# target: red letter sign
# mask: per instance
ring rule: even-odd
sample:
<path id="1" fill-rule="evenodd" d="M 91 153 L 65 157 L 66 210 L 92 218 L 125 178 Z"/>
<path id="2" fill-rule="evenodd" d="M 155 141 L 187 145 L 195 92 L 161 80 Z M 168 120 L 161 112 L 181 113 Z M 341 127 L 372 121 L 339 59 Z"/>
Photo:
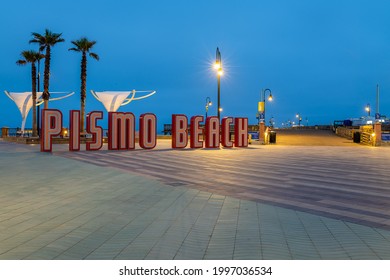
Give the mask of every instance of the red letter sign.
<path id="1" fill-rule="evenodd" d="M 206 148 L 219 148 L 220 138 L 220 128 L 219 121 L 218 117 L 208 117 L 206 121 L 206 132 L 205 136 L 206 144 Z"/>
<path id="2" fill-rule="evenodd" d="M 140 123 L 139 144 L 143 149 L 152 149 L 156 146 L 157 132 L 156 134 L 157 126 L 157 119 L 155 115 L 150 113 L 146 113 L 148 114 L 142 114 L 140 117 Z"/>
<path id="3" fill-rule="evenodd" d="M 60 135 L 62 128 L 62 114 L 59 110 L 51 109 L 45 109 L 43 110 L 42 111 L 42 129 L 41 148 L 41 152 L 51 152 L 52 150 L 52 137 Z"/>
<path id="4" fill-rule="evenodd" d="M 135 149 L 135 116 L 131 113 L 113 112 L 109 112 L 109 121 L 108 144 L 108 150 L 118 150 Z"/>
<path id="5" fill-rule="evenodd" d="M 248 119 L 246 118 L 235 118 L 235 147 L 247 147 L 248 145 Z"/>
<path id="6" fill-rule="evenodd" d="M 98 126 L 97 125 L 97 120 L 102 119 L 103 117 L 103 112 L 101 111 L 93 111 L 87 115 L 87 132 L 92 135 L 92 142 L 87 142 L 86 145 L 86 149 L 87 151 L 94 150 L 99 150 L 102 148 L 103 144 L 103 131 L 102 127 Z"/>
<path id="7" fill-rule="evenodd" d="M 174 114 L 173 116 L 172 114 L 172 148 L 184 148 L 187 146 L 188 140 L 188 132 L 187 134 L 188 121 L 187 117 L 184 115 L 179 115 Z"/>
<path id="8" fill-rule="evenodd" d="M 79 151 L 80 149 L 80 111 L 78 110 L 71 110 L 70 113 L 70 123 L 69 142 L 69 151 Z"/>
<path id="9" fill-rule="evenodd" d="M 225 117 L 222 121 L 222 130 L 221 143 L 223 147 L 227 148 L 231 148 L 233 147 L 233 143 L 230 138 L 230 125 L 233 124 L 233 118 L 229 117 Z"/>
<path id="10" fill-rule="evenodd" d="M 199 139 L 200 135 L 202 135 L 202 130 L 200 127 L 200 123 L 203 122 L 203 116 L 194 116 L 191 118 L 190 129 L 190 147 L 193 148 L 203 148 L 203 141 Z"/>

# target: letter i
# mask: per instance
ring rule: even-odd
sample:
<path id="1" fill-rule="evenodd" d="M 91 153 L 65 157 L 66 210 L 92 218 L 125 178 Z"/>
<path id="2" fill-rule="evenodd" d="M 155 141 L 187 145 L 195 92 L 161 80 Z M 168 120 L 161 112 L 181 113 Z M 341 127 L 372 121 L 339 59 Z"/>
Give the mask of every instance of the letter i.
<path id="1" fill-rule="evenodd" d="M 69 151 L 79 151 L 80 149 L 80 111 L 78 110 L 71 110 L 70 113 L 70 124 L 69 143 Z"/>

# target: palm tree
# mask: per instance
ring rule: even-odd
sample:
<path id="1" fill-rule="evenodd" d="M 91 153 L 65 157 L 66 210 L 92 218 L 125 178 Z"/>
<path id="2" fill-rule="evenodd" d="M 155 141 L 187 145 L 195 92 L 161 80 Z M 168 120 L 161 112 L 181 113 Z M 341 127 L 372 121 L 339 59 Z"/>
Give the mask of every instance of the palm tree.
<path id="1" fill-rule="evenodd" d="M 37 128 L 36 107 L 36 102 L 37 98 L 36 89 L 36 80 L 37 74 L 36 67 L 35 63 L 39 61 L 40 59 L 44 58 L 44 55 L 38 52 L 31 50 L 29 51 L 22 51 L 21 55 L 23 59 L 17 61 L 16 63 L 19 65 L 26 65 L 27 63 L 31 63 L 31 67 L 32 89 L 32 96 L 33 106 L 32 104 L 33 109 L 32 126 L 33 130 L 32 135 L 33 137 L 37 137 Z"/>
<path id="2" fill-rule="evenodd" d="M 42 96 L 44 100 L 44 108 L 47 109 L 48 107 L 48 101 L 50 97 L 49 88 L 50 67 L 51 55 L 51 49 L 55 44 L 66 41 L 61 37 L 62 33 L 54 33 L 47 29 L 46 29 L 44 34 L 42 35 L 38 33 L 34 32 L 32 33 L 33 39 L 28 42 L 33 43 L 38 43 L 40 46 L 39 50 L 41 51 L 46 50 L 45 57 L 44 80 L 44 90 Z"/>
<path id="3" fill-rule="evenodd" d="M 87 67 L 87 54 L 88 52 L 89 56 L 97 60 L 99 60 L 99 56 L 95 53 L 91 52 L 91 50 L 96 43 L 96 41 L 90 41 L 85 37 L 83 37 L 78 40 L 74 41 L 70 41 L 75 47 L 69 49 L 70 51 L 81 52 L 82 56 L 81 63 L 81 87 L 80 91 L 81 103 L 80 105 L 81 109 L 81 117 L 80 132 L 84 132 L 85 107 L 86 93 L 86 89 Z"/>

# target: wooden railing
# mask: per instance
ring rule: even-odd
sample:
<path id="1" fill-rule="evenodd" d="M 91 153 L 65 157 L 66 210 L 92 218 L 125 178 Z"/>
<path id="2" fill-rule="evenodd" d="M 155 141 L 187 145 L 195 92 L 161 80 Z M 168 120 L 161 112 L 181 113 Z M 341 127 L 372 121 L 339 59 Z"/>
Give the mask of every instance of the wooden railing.
<path id="1" fill-rule="evenodd" d="M 355 132 L 359 132 L 360 131 L 359 128 L 347 127 L 337 127 L 336 130 L 336 135 L 349 139 L 353 139 L 353 136 Z"/>

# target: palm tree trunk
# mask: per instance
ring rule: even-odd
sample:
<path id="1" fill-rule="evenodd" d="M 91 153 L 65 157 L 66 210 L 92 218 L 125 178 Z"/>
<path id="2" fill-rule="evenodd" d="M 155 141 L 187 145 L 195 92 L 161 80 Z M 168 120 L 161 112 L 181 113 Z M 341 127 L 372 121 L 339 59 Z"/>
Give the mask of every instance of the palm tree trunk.
<path id="1" fill-rule="evenodd" d="M 81 105 L 80 103 L 81 111 L 81 118 L 80 131 L 83 132 L 85 131 L 85 112 L 86 92 L 86 87 L 87 67 L 87 59 L 86 54 L 84 51 L 82 55 L 81 66 L 81 87 L 80 91 Z"/>
<path id="2" fill-rule="evenodd" d="M 46 49 L 45 60 L 44 79 L 44 90 L 42 96 L 42 97 L 44 100 L 44 109 L 48 109 L 48 102 L 50 97 L 49 88 L 50 69 L 51 51 L 51 49 L 49 45 L 47 45 Z"/>
<path id="3" fill-rule="evenodd" d="M 35 63 L 31 63 L 32 67 L 32 98 L 33 106 L 32 104 L 33 109 L 32 114 L 32 129 L 33 129 L 32 133 L 32 137 L 37 137 L 37 127 L 36 108 L 36 102 L 37 98 L 36 89 L 36 68 Z"/>

